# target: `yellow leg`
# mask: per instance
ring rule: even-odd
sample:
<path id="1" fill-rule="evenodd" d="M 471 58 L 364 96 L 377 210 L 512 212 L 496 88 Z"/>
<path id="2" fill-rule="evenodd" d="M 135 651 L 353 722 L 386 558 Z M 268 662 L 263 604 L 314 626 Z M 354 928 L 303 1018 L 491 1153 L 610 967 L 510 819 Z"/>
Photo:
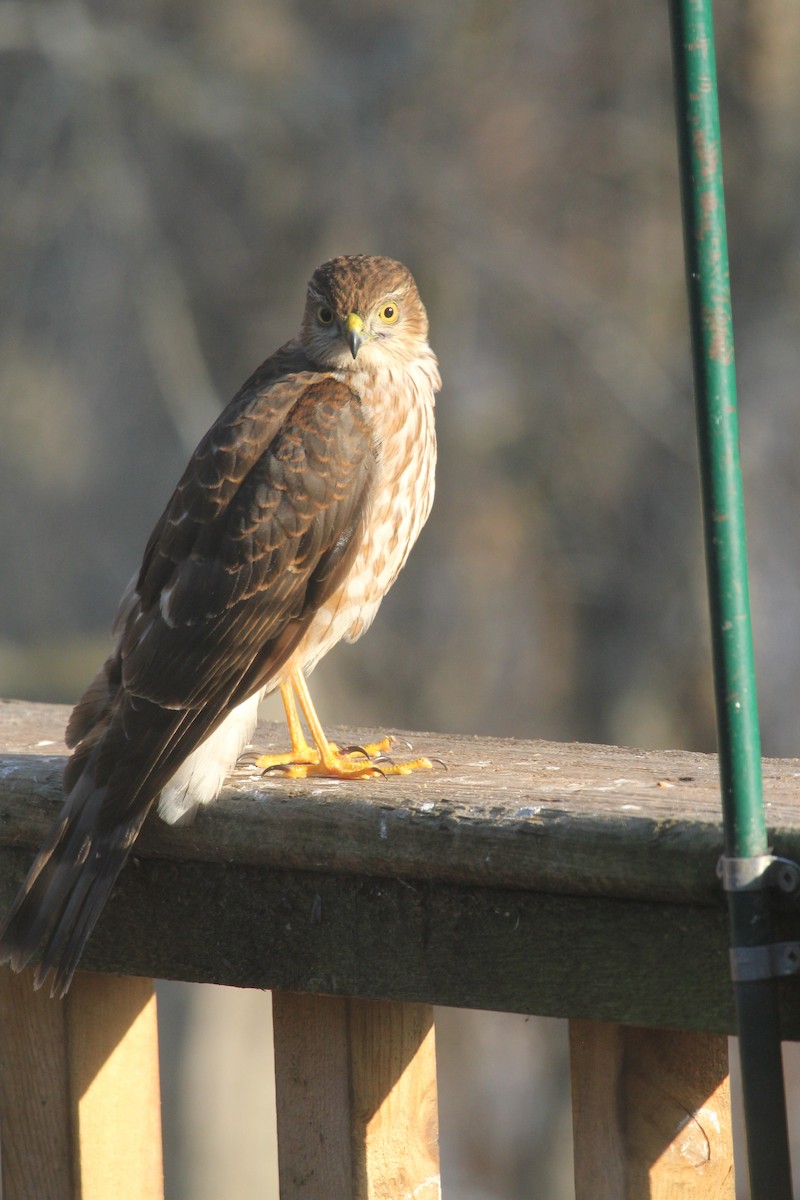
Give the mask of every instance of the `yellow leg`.
<path id="1" fill-rule="evenodd" d="M 409 774 L 415 770 L 431 768 L 431 762 L 422 756 L 410 762 L 397 763 L 390 760 L 372 761 L 378 756 L 383 756 L 393 743 L 390 737 L 350 750 L 343 750 L 327 739 L 314 707 L 306 681 L 301 671 L 296 669 L 281 690 L 293 750 L 284 754 L 262 756 L 256 760 L 256 766 L 266 769 L 276 768 L 291 778 L 303 778 L 311 775 L 338 778 L 362 778 Z M 306 740 L 295 704 L 295 693 L 315 746 L 310 746 Z"/>
<path id="2" fill-rule="evenodd" d="M 308 744 L 298 714 L 291 682 L 281 685 L 280 690 L 286 716 L 288 728 L 292 744 L 292 753 L 295 758 L 313 760 L 315 752 Z"/>
<path id="3" fill-rule="evenodd" d="M 279 687 L 283 703 L 292 746 L 292 750 L 288 752 L 258 757 L 255 761 L 256 766 L 265 770 L 276 768 L 282 769 L 294 765 L 319 763 L 319 751 L 308 745 L 298 713 L 290 680 Z"/>

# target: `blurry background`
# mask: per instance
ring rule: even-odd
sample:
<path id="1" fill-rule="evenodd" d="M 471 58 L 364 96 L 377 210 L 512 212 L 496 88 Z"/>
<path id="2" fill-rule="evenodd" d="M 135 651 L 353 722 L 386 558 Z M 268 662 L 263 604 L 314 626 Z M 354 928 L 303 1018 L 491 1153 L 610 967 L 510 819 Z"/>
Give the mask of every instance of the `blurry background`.
<path id="1" fill-rule="evenodd" d="M 0 563 L 0 695 L 72 702 L 103 656 L 115 605 L 194 443 L 251 369 L 297 329 L 309 273 L 337 252 L 388 253 L 411 266 L 427 306 L 445 383 L 438 409 L 440 456 L 435 512 L 370 635 L 324 661 L 314 680 L 322 716 L 347 723 L 713 750 L 713 727 L 666 9 L 629 0 L 325 0 L 101 0 L 0 1 Z M 741 0 L 719 7 L 717 29 L 757 656 L 766 754 L 798 754 L 796 683 L 800 662 L 798 303 L 800 288 L 800 9 L 789 0 Z M 571 1194 L 566 1041 L 559 1023 L 448 1012 L 439 1024 L 444 1170 L 459 1200 L 566 1200 Z M 262 995 L 166 985 L 161 992 L 169 1195 L 175 1200 L 269 1195 L 268 1003 Z"/>

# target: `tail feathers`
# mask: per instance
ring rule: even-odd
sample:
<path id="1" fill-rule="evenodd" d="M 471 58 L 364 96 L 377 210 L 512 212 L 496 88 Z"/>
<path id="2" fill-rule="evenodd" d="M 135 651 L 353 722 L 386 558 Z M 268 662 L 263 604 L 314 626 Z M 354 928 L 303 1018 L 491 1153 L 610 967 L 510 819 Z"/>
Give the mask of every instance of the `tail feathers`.
<path id="1" fill-rule="evenodd" d="M 41 987 L 50 971 L 54 972 L 50 995 L 62 997 L 68 989 L 79 959 L 129 853 L 150 805 L 134 815 L 123 825 L 98 834 L 95 818 L 107 791 L 106 787 L 95 788 L 85 775 L 69 798 L 63 813 L 54 824 L 11 909 L 0 935 L 0 962 L 9 962 L 13 970 L 20 971 L 31 961 L 40 945 L 44 943 L 43 954 L 35 975 L 35 987 Z"/>
<path id="2" fill-rule="evenodd" d="M 193 751 L 224 714 L 224 706 L 199 710 L 172 710 L 129 693 L 121 694 L 113 712 L 101 715 L 95 711 L 93 685 L 87 694 L 87 706 L 69 735 L 81 738 L 64 770 L 65 806 L 52 828 L 25 881 L 0 932 L 0 963 L 9 962 L 15 971 L 27 966 L 41 945 L 44 949 L 34 982 L 40 987 L 52 970 L 51 995 L 65 995 L 79 959 L 153 802 L 178 766 Z"/>

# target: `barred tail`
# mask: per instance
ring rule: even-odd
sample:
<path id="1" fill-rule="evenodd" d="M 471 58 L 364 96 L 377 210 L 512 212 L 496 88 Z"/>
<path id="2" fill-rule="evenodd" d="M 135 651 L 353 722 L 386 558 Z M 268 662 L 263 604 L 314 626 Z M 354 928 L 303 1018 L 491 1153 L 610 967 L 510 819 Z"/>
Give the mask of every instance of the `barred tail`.
<path id="1" fill-rule="evenodd" d="M 150 803 L 137 805 L 127 821 L 103 831 L 97 817 L 104 803 L 108 787 L 95 785 L 91 758 L 66 799 L 63 812 L 55 822 L 13 904 L 0 933 L 0 962 L 8 962 L 15 971 L 23 970 L 42 945 L 43 953 L 35 975 L 35 987 L 41 987 L 50 971 L 54 971 L 50 995 L 62 997 L 68 989 L 77 964 L 150 807 Z"/>

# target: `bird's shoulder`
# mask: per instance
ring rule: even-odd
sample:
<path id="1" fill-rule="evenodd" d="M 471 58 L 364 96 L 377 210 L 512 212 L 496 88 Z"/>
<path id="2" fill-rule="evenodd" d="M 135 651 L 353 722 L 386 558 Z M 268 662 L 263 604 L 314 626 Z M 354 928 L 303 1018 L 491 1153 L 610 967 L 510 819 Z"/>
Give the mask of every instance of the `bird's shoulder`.
<path id="1" fill-rule="evenodd" d="M 253 372 L 200 441 L 148 541 L 135 587 L 138 611 L 146 610 L 169 584 L 183 561 L 219 555 L 231 570 L 231 558 L 245 551 L 243 533 L 253 526 L 247 558 L 254 554 L 253 537 L 273 547 L 299 525 L 336 504 L 351 486 L 360 488 L 375 446 L 370 416 L 356 392 L 332 373 L 315 368 L 296 341 L 286 344 Z"/>

